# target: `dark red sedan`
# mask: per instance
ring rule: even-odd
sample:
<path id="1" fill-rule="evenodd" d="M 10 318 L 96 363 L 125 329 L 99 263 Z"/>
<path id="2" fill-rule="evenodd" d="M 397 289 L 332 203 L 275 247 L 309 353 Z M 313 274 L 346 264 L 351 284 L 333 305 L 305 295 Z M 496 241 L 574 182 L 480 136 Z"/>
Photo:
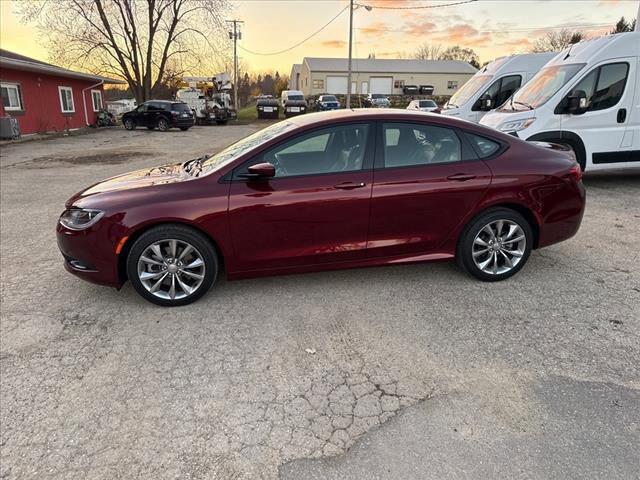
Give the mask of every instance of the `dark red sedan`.
<path id="1" fill-rule="evenodd" d="M 58 242 L 67 270 L 87 280 L 120 288 L 128 278 L 143 297 L 162 306 L 187 305 L 206 293 L 223 267 L 229 279 L 262 275 L 451 259 L 456 258 L 462 268 L 482 281 L 508 279 L 523 267 L 531 251 L 566 239 L 578 232 L 586 200 L 580 169 L 571 154 L 554 145 L 529 143 L 487 128 L 445 116 L 396 110 L 359 110 L 309 114 L 277 123 L 237 142 L 216 155 L 125 174 L 97 184 L 71 197 L 57 227 Z"/>

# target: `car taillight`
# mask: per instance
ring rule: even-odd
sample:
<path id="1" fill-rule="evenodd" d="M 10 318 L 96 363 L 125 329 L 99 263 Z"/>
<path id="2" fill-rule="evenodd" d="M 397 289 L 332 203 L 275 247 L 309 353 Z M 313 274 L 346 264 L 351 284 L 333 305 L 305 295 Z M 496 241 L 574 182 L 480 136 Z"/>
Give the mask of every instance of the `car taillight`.
<path id="1" fill-rule="evenodd" d="M 571 177 L 577 182 L 581 181 L 583 174 L 581 167 L 577 164 L 575 164 L 568 172 L 570 177 Z"/>

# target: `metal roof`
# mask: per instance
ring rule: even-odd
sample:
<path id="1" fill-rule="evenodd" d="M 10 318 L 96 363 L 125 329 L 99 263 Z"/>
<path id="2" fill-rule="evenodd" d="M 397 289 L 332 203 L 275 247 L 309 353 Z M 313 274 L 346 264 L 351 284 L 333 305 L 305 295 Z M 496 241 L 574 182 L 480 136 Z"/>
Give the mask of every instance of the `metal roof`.
<path id="1" fill-rule="evenodd" d="M 6 50 L 0 48 L 0 65 L 4 68 L 10 68 L 18 70 L 27 71 L 51 75 L 81 79 L 90 81 L 101 82 L 111 84 L 124 84 L 127 82 L 97 75 L 69 70 L 61 67 L 50 64 Z"/>
<path id="2" fill-rule="evenodd" d="M 357 72 L 382 73 L 445 73 L 474 74 L 478 70 L 466 62 L 455 60 L 428 60 L 406 59 L 352 59 L 352 71 Z M 310 71 L 345 72 L 348 70 L 348 60 L 344 58 L 328 58 L 306 57 L 302 61 L 308 65 Z"/>

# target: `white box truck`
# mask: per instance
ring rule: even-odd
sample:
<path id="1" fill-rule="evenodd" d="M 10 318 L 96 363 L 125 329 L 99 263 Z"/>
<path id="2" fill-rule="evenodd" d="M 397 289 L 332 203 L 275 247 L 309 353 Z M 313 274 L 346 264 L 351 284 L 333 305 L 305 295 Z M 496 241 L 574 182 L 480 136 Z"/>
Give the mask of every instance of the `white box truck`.
<path id="1" fill-rule="evenodd" d="M 556 56 L 526 85 L 518 91 L 500 108 L 484 116 L 480 123 L 529 141 L 542 141 L 564 144 L 573 150 L 582 168 L 589 171 L 640 167 L 640 41 L 640 31 L 601 36 L 574 44 Z"/>
<path id="2" fill-rule="evenodd" d="M 503 103 L 516 91 L 530 80 L 547 62 L 554 58 L 557 52 L 515 55 L 499 58 L 491 62 L 481 69 L 454 94 L 444 106 L 441 113 L 445 115 L 454 116 L 477 123 L 489 111 L 498 107 Z"/>

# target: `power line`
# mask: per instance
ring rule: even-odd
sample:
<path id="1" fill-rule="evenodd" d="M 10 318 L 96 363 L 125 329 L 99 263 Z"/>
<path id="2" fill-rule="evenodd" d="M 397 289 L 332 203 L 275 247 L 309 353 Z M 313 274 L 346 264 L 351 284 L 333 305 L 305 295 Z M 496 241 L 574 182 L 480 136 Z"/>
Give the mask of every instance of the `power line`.
<path id="1" fill-rule="evenodd" d="M 610 23 L 604 23 L 602 24 L 590 24 L 568 25 L 563 25 L 552 27 L 545 26 L 535 27 L 530 27 L 518 29 L 483 30 L 480 30 L 480 33 L 491 33 L 514 32 L 521 32 L 541 30 L 568 29 L 584 29 L 606 27 L 612 26 Z M 375 28 L 361 27 L 357 30 L 364 30 L 374 32 L 384 32 L 403 33 L 407 33 L 407 29 L 387 29 Z"/>
<path id="2" fill-rule="evenodd" d="M 274 52 L 256 52 L 243 47 L 240 45 L 237 46 L 244 51 L 251 54 L 256 55 L 268 56 L 281 54 L 292 50 L 301 45 L 322 31 L 327 27 L 349 8 L 349 6 L 347 6 L 341 10 L 341 11 L 325 24 L 320 28 L 310 35 L 304 39 L 297 43 L 292 46 L 282 50 Z"/>
<path id="3" fill-rule="evenodd" d="M 363 7 L 368 9 L 397 10 L 403 10 L 426 9 L 439 8 L 472 3 L 479 0 L 464 0 L 460 1 L 446 4 L 424 5 L 406 6 L 400 7 L 382 6 L 378 6 L 358 3 L 354 4 L 359 7 Z"/>

